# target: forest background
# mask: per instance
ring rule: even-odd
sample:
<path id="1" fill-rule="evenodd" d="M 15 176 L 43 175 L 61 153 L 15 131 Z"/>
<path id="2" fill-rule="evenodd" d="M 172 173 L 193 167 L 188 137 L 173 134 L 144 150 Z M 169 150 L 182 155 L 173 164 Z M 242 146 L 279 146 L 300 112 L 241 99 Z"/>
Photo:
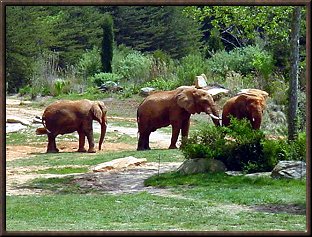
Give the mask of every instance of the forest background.
<path id="1" fill-rule="evenodd" d="M 114 96 L 129 97 L 139 93 L 140 89 L 147 86 L 162 90 L 170 90 L 182 85 L 193 85 L 195 76 L 205 73 L 209 84 L 222 86 L 230 90 L 233 95 L 242 88 L 256 88 L 265 90 L 270 94 L 269 109 L 279 112 L 279 119 L 285 122 L 289 101 L 289 91 L 291 68 L 291 44 L 290 39 L 293 7 L 289 6 L 6 6 L 6 93 L 19 93 L 23 95 L 30 95 L 33 100 L 39 96 L 52 96 L 79 95 L 83 93 L 86 98 L 113 96 L 101 92 L 98 87 L 108 82 L 114 82 L 124 89 L 120 92 L 116 92 Z M 306 64 L 305 37 L 306 33 L 305 16 L 305 9 L 302 7 L 299 34 L 299 58 L 298 109 L 296 120 L 299 131 L 306 131 L 306 98 L 305 94 L 306 84 L 305 74 Z M 111 56 L 109 69 L 104 69 L 102 56 L 106 54 Z M 287 127 L 272 128 L 276 133 L 287 134 Z M 113 32 L 110 42 L 104 43 L 108 39 L 106 27 Z"/>

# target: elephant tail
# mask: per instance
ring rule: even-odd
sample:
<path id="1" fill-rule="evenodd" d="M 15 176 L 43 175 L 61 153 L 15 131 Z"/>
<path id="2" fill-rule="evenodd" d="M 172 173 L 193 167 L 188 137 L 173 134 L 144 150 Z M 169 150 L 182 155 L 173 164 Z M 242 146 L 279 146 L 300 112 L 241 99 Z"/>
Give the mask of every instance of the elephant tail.
<path id="1" fill-rule="evenodd" d="M 42 135 L 51 133 L 46 127 L 46 125 L 44 117 L 42 117 L 42 123 L 44 127 L 38 128 L 36 130 L 36 135 Z"/>

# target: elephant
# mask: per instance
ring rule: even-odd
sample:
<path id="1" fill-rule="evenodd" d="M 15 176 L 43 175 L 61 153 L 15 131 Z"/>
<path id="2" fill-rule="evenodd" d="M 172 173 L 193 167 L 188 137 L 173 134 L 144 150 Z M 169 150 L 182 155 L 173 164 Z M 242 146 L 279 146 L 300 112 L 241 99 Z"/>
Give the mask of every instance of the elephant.
<path id="1" fill-rule="evenodd" d="M 250 89 L 250 90 L 242 92 L 226 101 L 223 107 L 222 116 L 222 126 L 228 126 L 230 123 L 230 115 L 238 119 L 242 119 L 245 118 L 249 120 L 251 124 L 253 129 L 259 129 L 262 121 L 263 112 L 266 106 L 266 100 L 268 96 L 267 92 L 255 89 Z"/>
<path id="2" fill-rule="evenodd" d="M 103 102 L 99 101 L 95 102 L 85 99 L 73 101 L 69 100 L 62 100 L 54 102 L 45 108 L 42 118 L 42 122 L 45 128 L 37 128 L 36 133 L 38 135 L 47 134 L 48 138 L 47 153 L 54 153 L 59 152 L 56 146 L 55 140 L 57 135 L 62 134 L 60 135 L 71 133 L 77 131 L 79 136 L 79 147 L 78 152 L 86 152 L 85 146 L 85 137 L 87 137 L 89 145 L 88 153 L 96 153 L 94 142 L 92 122 L 95 120 L 101 124 L 101 133 L 99 141 L 99 149 L 100 151 L 106 133 L 107 123 L 107 116 L 106 118 L 107 109 Z"/>
<path id="3" fill-rule="evenodd" d="M 184 86 L 170 91 L 159 91 L 147 96 L 138 107 L 137 114 L 138 134 L 139 134 L 137 150 L 149 150 L 149 137 L 151 133 L 162 127 L 172 126 L 172 132 L 171 143 L 168 149 L 176 149 L 176 143 L 181 129 L 182 137 L 182 143 L 188 136 L 191 114 L 204 112 L 211 116 L 213 121 L 216 126 L 220 126 L 219 110 L 211 95 L 206 91 L 202 89 L 197 89 L 193 87 Z"/>

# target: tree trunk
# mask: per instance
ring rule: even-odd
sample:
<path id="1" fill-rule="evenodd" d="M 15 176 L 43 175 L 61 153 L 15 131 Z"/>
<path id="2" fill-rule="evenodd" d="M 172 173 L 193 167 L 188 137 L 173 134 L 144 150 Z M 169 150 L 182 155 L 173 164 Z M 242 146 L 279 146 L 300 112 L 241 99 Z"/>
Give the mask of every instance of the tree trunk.
<path id="1" fill-rule="evenodd" d="M 301 7 L 295 6 L 292 14 L 291 33 L 290 41 L 291 45 L 291 66 L 290 81 L 289 90 L 288 123 L 288 140 L 292 140 L 296 139 L 297 135 L 297 114 L 298 102 L 297 98 L 298 84 L 298 78 L 299 48 L 299 35 L 300 25 L 301 11 Z"/>

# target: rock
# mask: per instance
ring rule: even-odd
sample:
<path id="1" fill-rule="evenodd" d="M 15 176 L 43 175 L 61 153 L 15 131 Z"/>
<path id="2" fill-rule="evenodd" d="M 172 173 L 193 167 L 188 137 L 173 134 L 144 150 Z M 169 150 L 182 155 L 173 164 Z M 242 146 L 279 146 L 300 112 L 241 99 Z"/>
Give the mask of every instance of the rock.
<path id="1" fill-rule="evenodd" d="M 306 176 L 306 163 L 302 161 L 279 161 L 277 165 L 274 168 L 271 173 L 271 177 L 274 178 L 285 178 L 298 179 L 302 178 Z"/>
<path id="2" fill-rule="evenodd" d="M 145 88 L 141 88 L 140 93 L 140 95 L 144 96 L 148 96 L 150 93 L 155 91 L 155 88 L 149 87 L 143 87 Z"/>
<path id="3" fill-rule="evenodd" d="M 30 125 L 30 122 L 24 119 L 20 118 L 16 116 L 9 116 L 8 118 L 7 116 L 6 123 L 19 123 L 23 125 L 28 126 Z"/>
<path id="4" fill-rule="evenodd" d="M 240 176 L 244 175 L 242 171 L 227 171 L 225 172 L 227 175 L 234 176 Z"/>
<path id="5" fill-rule="evenodd" d="M 35 119 L 34 117 L 32 123 L 41 124 L 42 124 L 42 118 L 38 116 L 35 116 Z"/>
<path id="6" fill-rule="evenodd" d="M 122 87 L 118 85 L 118 83 L 111 81 L 106 81 L 106 82 L 102 84 L 99 88 L 100 91 L 105 92 L 109 91 L 114 92 L 122 91 L 123 89 Z"/>
<path id="7" fill-rule="evenodd" d="M 208 93 L 212 95 L 213 96 L 220 94 L 226 94 L 230 91 L 227 89 L 216 87 L 211 87 L 213 88 L 209 88 L 207 89 Z"/>
<path id="8" fill-rule="evenodd" d="M 14 123 L 8 124 L 7 122 L 6 127 L 6 133 L 18 132 L 16 131 L 18 131 L 26 128 L 27 127 L 19 123 Z"/>
<path id="9" fill-rule="evenodd" d="M 206 173 L 209 172 L 225 172 L 226 170 L 224 163 L 218 160 L 213 159 L 201 158 L 196 158 L 194 159 L 189 159 L 183 162 L 181 166 L 179 167 L 177 171 L 183 174 Z"/>
<path id="10" fill-rule="evenodd" d="M 271 173 L 272 172 L 256 172 L 258 173 L 253 173 L 247 174 L 244 176 L 253 178 L 264 177 L 270 177 Z"/>
<path id="11" fill-rule="evenodd" d="M 118 170 L 126 168 L 135 166 L 139 166 L 142 164 L 147 162 L 147 160 L 145 158 L 139 159 L 132 156 L 128 156 L 130 157 L 127 157 L 116 159 L 113 160 L 108 162 L 102 163 L 98 165 L 93 168 L 92 169 L 93 172 L 104 172 L 116 169 L 118 169 Z"/>
<path id="12" fill-rule="evenodd" d="M 200 76 L 195 76 L 195 87 L 198 88 L 203 88 L 207 86 L 207 78 L 205 74 L 201 74 Z"/>

